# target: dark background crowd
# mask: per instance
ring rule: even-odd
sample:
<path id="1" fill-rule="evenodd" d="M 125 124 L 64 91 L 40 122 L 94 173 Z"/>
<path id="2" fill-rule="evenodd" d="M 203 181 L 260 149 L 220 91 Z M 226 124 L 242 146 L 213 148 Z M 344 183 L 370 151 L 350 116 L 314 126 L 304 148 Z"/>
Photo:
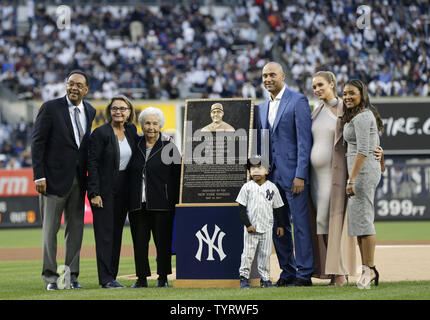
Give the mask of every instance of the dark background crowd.
<path id="1" fill-rule="evenodd" d="M 295 1 L 280 0 L 271 2 L 275 5 L 267 18 L 272 29 L 278 36 L 277 44 L 283 47 L 282 55 L 294 79 L 302 92 L 311 93 L 311 75 L 320 70 L 329 70 L 334 72 L 339 83 L 339 89 L 349 78 L 357 78 L 367 82 L 371 96 L 430 96 L 429 82 L 430 78 L 430 1 L 426 0 L 355 1 L 351 0 L 311 1 Z M 363 10 L 356 10 L 362 5 L 370 6 L 369 28 L 358 27 L 363 20 L 357 21 L 363 14 Z"/>
<path id="2" fill-rule="evenodd" d="M 168 99 L 241 97 L 266 98 L 267 94 L 261 84 L 261 68 L 270 60 L 281 61 L 286 70 L 288 85 L 312 97 L 311 75 L 320 70 L 332 70 L 337 77 L 339 90 L 349 78 L 361 78 L 368 86 L 371 96 L 430 96 L 430 0 L 397 0 L 371 1 L 370 28 L 359 28 L 357 8 L 363 3 L 353 0 L 290 1 L 282 0 L 251 0 L 233 1 L 229 7 L 221 7 L 223 1 L 158 1 L 158 6 L 115 4 L 92 1 L 85 3 L 77 1 L 61 1 L 71 8 L 70 28 L 58 27 L 57 1 L 27 1 L 0 1 L 0 89 L 5 89 L 18 99 L 51 99 L 64 95 L 66 74 L 73 69 L 84 69 L 91 77 L 88 99 L 108 99 L 119 92 L 136 99 Z M 0 133 L 0 167 L 30 167 L 28 140 L 31 124 L 22 122 L 11 125 L 1 116 Z"/>

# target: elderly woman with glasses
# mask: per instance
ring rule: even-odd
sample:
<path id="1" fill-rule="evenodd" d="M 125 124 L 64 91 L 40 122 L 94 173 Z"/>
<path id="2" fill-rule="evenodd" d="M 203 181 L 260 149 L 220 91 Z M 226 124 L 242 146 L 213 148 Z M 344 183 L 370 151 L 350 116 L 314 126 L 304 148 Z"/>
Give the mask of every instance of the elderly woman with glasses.
<path id="1" fill-rule="evenodd" d="M 149 244 L 151 231 L 154 239 L 157 255 L 157 271 L 158 277 L 157 287 L 168 287 L 167 275 L 172 273 L 171 255 L 174 209 L 179 199 L 180 165 L 181 161 L 178 149 L 168 137 L 163 136 L 160 132 L 164 125 L 164 116 L 160 108 L 148 107 L 139 114 L 139 123 L 143 131 L 143 135 L 137 142 L 135 151 L 130 162 L 127 180 L 130 188 L 128 205 L 130 226 L 133 242 L 137 280 L 132 288 L 148 287 L 147 278 L 151 273 L 148 257 Z"/>
<path id="2" fill-rule="evenodd" d="M 107 123 L 95 129 L 90 136 L 90 141 L 88 163 L 88 197 L 90 201 L 93 214 L 93 223 L 95 238 L 99 283 L 104 289 L 124 287 L 115 280 L 118 273 L 123 228 L 127 214 L 126 203 L 127 188 L 126 173 L 137 139 L 137 129 L 132 123 L 135 113 L 133 106 L 129 99 L 121 94 L 111 99 L 106 109 Z"/>

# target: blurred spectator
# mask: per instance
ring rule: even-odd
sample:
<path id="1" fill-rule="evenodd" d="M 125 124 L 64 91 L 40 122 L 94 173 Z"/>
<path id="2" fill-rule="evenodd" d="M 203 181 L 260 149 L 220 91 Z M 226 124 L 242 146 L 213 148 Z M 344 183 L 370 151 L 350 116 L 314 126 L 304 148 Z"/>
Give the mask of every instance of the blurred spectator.
<path id="1" fill-rule="evenodd" d="M 7 159 L 6 155 L 2 154 L 0 154 L 0 169 L 4 169 L 5 168 L 7 164 L 6 161 L 7 163 Z"/>
<path id="2" fill-rule="evenodd" d="M 5 169 L 12 170 L 19 169 L 21 168 L 21 164 L 20 163 L 17 159 L 16 157 L 11 157 L 8 162 L 6 166 L 5 165 Z"/>
<path id="3" fill-rule="evenodd" d="M 242 88 L 242 97 L 247 98 L 256 98 L 256 90 L 254 86 L 249 82 L 245 82 Z"/>

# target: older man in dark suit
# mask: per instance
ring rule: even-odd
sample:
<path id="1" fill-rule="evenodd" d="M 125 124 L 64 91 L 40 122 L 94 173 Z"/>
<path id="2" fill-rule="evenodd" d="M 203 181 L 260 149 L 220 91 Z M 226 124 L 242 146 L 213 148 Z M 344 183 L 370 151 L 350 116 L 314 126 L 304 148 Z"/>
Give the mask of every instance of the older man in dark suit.
<path id="1" fill-rule="evenodd" d="M 61 224 L 61 216 L 64 211 L 65 233 L 65 264 L 70 270 L 71 289 L 82 289 L 78 281 L 79 269 L 79 258 L 83 235 L 86 182 L 88 143 L 91 127 L 96 111 L 89 103 L 83 101 L 83 97 L 88 93 L 88 76 L 79 69 L 71 72 L 67 78 L 66 89 L 66 96 L 45 102 L 41 107 L 36 119 L 32 136 L 32 155 L 33 169 L 36 189 L 39 193 L 39 202 L 42 219 L 42 230 L 43 264 L 42 277 L 47 285 L 46 290 L 58 290 L 57 281 L 58 277 L 56 256 L 57 250 L 57 234 Z"/>

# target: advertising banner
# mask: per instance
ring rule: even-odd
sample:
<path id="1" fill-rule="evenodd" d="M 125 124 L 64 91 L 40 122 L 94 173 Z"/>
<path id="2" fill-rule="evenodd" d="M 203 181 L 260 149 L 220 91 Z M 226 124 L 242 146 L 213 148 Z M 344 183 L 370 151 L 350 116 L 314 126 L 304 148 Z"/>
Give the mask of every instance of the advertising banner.
<path id="1" fill-rule="evenodd" d="M 33 180 L 33 171 L 29 168 L 24 169 L 12 170 L 0 169 L 0 228 L 23 227 L 41 227 L 42 223 L 41 216 L 39 210 L 39 203 L 38 199 L 39 195 L 35 188 L 35 184 Z M 87 197 L 85 197 L 85 207 L 84 224 L 90 224 L 93 222 L 92 212 Z M 61 219 L 63 224 L 64 218 Z"/>
<path id="2" fill-rule="evenodd" d="M 430 104 L 427 102 L 398 102 L 392 100 L 389 102 L 378 102 L 374 103 L 380 113 L 384 126 L 384 131 L 380 137 L 381 145 L 384 149 L 384 154 L 396 154 L 400 155 L 419 154 L 430 154 Z"/>
<path id="3" fill-rule="evenodd" d="M 33 173 L 31 169 L 10 170 L 0 169 L 0 228 L 13 227 L 41 226 L 41 219 L 38 208 L 38 195 L 33 180 Z"/>

